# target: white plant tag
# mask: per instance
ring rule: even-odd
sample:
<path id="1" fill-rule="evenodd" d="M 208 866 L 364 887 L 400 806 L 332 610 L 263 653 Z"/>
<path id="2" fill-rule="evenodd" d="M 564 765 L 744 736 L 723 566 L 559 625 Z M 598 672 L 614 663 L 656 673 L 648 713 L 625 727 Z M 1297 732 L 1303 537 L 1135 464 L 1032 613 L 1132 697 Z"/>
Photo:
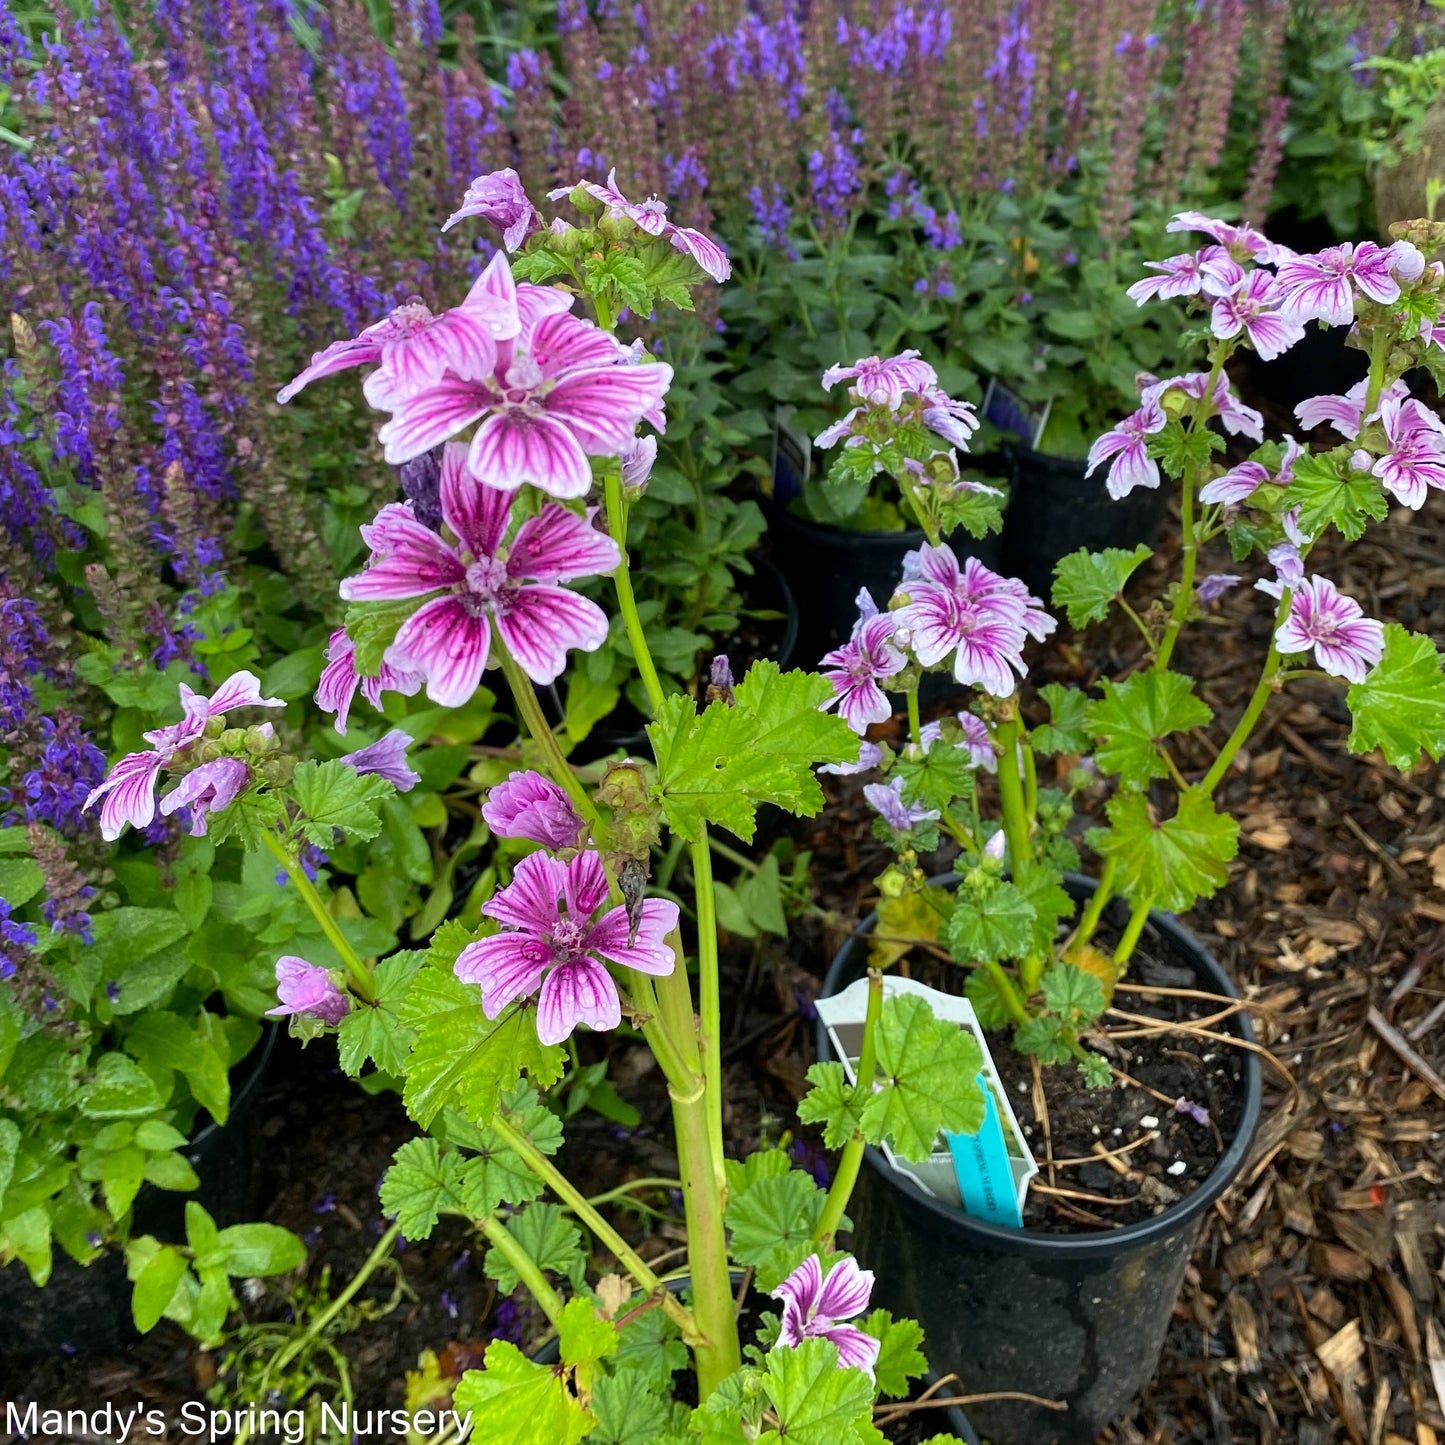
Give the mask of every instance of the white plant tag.
<path id="1" fill-rule="evenodd" d="M 925 998 L 937 1018 L 954 1021 L 974 1035 L 984 1058 L 979 1078 L 992 1106 L 978 1135 L 940 1135 L 930 1159 L 917 1163 L 899 1160 L 885 1142 L 881 1147 L 891 1167 L 939 1200 L 989 1222 L 1020 1227 L 1028 1183 L 1039 1172 L 1006 1093 L 999 1080 L 986 1039 L 969 1000 L 941 992 L 902 976 L 884 975 L 884 997 L 909 993 Z M 868 982 L 860 978 L 838 995 L 818 1000 L 816 1007 L 851 1084 L 857 1082 L 856 1070 L 866 1014 Z"/>

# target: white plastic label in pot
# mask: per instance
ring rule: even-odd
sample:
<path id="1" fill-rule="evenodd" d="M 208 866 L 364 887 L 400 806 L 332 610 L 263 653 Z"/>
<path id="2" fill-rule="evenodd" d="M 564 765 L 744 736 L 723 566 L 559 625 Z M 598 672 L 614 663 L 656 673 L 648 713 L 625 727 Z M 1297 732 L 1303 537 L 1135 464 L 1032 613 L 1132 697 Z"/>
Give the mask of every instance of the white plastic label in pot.
<path id="1" fill-rule="evenodd" d="M 1028 1183 L 1039 1171 L 995 1069 L 990 1050 L 971 1003 L 963 997 L 946 994 L 901 976 L 884 976 L 885 997 L 909 992 L 926 1000 L 937 1017 L 958 1023 L 975 1037 L 984 1059 L 978 1082 L 985 1095 L 986 1117 L 977 1135 L 941 1135 L 930 1159 L 916 1163 L 900 1160 L 885 1142 L 881 1147 L 890 1166 L 933 1197 L 991 1223 L 1021 1228 Z M 817 1011 L 850 1081 L 855 1083 L 867 1004 L 868 980 L 860 978 L 838 995 L 818 1000 Z"/>

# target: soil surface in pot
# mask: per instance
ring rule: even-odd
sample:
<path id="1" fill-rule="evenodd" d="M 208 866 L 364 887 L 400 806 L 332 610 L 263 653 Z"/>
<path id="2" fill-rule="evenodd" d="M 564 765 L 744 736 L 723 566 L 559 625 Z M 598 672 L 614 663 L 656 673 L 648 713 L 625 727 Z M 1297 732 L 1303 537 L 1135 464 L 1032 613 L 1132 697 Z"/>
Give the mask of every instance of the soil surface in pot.
<path id="1" fill-rule="evenodd" d="M 1193 1192 L 1208 1177 L 1235 1135 L 1244 1104 L 1240 1048 L 1177 1031 L 1177 1025 L 1195 1026 L 1230 1003 L 1151 991 L 1155 989 L 1198 989 L 1192 971 L 1169 959 L 1166 939 L 1135 949 L 1127 983 L 1115 994 L 1114 1007 L 1159 1022 L 1108 1021 L 1124 1034 L 1157 1026 L 1153 1036 L 1112 1039 L 1104 1032 L 1089 1039 L 1127 1077 L 1111 1088 L 1090 1090 L 1073 1064 L 1033 1066 L 1033 1061 L 1015 1050 L 1006 1031 L 986 1034 L 994 1064 L 1041 1172 L 1030 1186 L 1023 1217 L 1026 1229 L 1049 1234 L 1095 1233 L 1147 1220 Z M 909 971 L 914 978 L 946 993 L 961 993 L 965 972 L 938 959 L 915 960 Z M 1208 1122 L 1200 1122 L 1175 1106 L 1181 1101 L 1207 1110 Z M 1115 941 L 1102 926 L 1095 938 L 1106 951 Z"/>

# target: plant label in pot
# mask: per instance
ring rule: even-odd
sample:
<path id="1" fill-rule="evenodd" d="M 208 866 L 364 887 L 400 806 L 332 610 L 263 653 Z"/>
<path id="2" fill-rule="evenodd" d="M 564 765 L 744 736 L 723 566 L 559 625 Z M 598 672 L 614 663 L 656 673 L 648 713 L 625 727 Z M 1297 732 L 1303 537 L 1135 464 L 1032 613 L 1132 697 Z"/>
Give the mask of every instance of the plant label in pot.
<path id="1" fill-rule="evenodd" d="M 993 377 L 985 392 L 981 414 L 983 418 L 1001 431 L 1011 432 L 1027 445 L 1038 449 L 1045 431 L 1052 408 L 1052 399 L 1041 404 L 1028 402 Z"/>
<path id="2" fill-rule="evenodd" d="M 984 1059 L 979 1078 L 986 1109 L 984 1122 L 975 1134 L 942 1134 L 931 1158 L 913 1165 L 900 1161 L 886 1143 L 881 1148 L 891 1167 L 934 1197 L 974 1217 L 1011 1228 L 1023 1228 L 1023 1207 L 1030 1181 L 1039 1172 L 1005 1091 L 1000 1084 L 988 1045 L 971 1002 L 961 997 L 947 994 L 902 976 L 886 976 L 883 984 L 885 997 L 908 993 L 925 998 L 937 1018 L 951 1020 L 974 1036 Z M 867 1005 L 867 979 L 859 979 L 838 995 L 818 999 L 817 1011 L 850 1081 L 855 1083 Z"/>

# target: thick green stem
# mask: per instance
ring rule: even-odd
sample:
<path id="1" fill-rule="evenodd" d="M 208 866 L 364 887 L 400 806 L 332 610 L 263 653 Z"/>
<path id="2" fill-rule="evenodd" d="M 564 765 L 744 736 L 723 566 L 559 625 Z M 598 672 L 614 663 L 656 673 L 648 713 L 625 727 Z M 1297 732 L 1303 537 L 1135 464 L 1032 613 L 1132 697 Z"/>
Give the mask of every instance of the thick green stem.
<path id="1" fill-rule="evenodd" d="M 326 936 L 341 958 L 353 991 L 363 1003 L 370 1004 L 375 1000 L 375 985 L 372 973 L 343 934 L 315 887 L 291 852 L 277 835 L 268 831 L 262 835 L 266 845 L 286 872 Z"/>
<path id="2" fill-rule="evenodd" d="M 1381 327 L 1372 337 L 1370 348 L 1370 367 L 1365 401 L 1362 416 L 1368 418 L 1378 408 L 1384 385 L 1385 373 L 1390 343 L 1390 335 Z"/>
<path id="3" fill-rule="evenodd" d="M 915 746 L 921 746 L 921 729 L 919 699 L 919 686 L 916 682 L 906 693 L 910 741 Z"/>
<path id="4" fill-rule="evenodd" d="M 1023 1024 L 1030 1022 L 1030 1016 L 1023 998 L 1005 970 L 997 960 L 987 960 L 983 965 L 993 979 L 1007 1010 L 1016 1023 Z"/>
<path id="5" fill-rule="evenodd" d="M 544 714 L 530 679 L 506 648 L 498 636 L 493 643 L 502 668 L 529 734 L 542 752 L 544 761 L 552 780 L 565 790 L 583 817 L 595 825 L 598 820 L 597 809 L 568 763 Z"/>
<path id="6" fill-rule="evenodd" d="M 604 493 L 609 532 L 621 553 L 621 561 L 612 576 L 625 628 L 649 703 L 654 713 L 661 709 L 664 699 L 663 689 L 647 644 L 644 630 L 637 608 L 629 571 L 627 551 L 627 525 L 628 509 L 623 498 L 620 472 L 610 469 L 604 480 Z"/>
<path id="7" fill-rule="evenodd" d="M 653 1295 L 690 1341 L 697 1338 L 696 1323 L 691 1312 L 666 1290 L 650 1267 L 598 1212 L 547 1156 L 537 1149 L 526 1135 L 515 1128 L 501 1112 L 493 1117 L 490 1125 L 522 1162 L 559 1197 L 644 1290 Z"/>
<path id="8" fill-rule="evenodd" d="M 1209 796 L 1226 776 L 1230 765 L 1256 726 L 1270 696 L 1275 689 L 1274 683 L 1282 659 L 1272 640 L 1266 656 L 1256 687 L 1244 711 L 1221 751 L 1199 785 L 1205 796 Z M 1275 617 L 1274 630 L 1277 634 L 1289 613 L 1293 593 L 1287 588 L 1282 591 Z"/>
<path id="9" fill-rule="evenodd" d="M 563 1301 L 531 1256 L 496 1216 L 487 1216 L 479 1221 L 480 1229 L 489 1242 L 506 1260 L 522 1284 L 526 1286 L 554 1329 L 558 1326 L 563 1307 Z"/>
<path id="10" fill-rule="evenodd" d="M 1032 819 L 1037 816 L 1038 793 L 1037 770 L 1035 755 L 1026 732 L 1020 734 L 1020 753 L 1023 765 L 1025 796 L 1025 810 L 1027 818 Z"/>
<path id="11" fill-rule="evenodd" d="M 1030 816 L 1026 808 L 1019 758 L 1021 726 L 1015 713 L 997 726 L 995 737 L 1001 751 L 998 763 L 998 781 L 1003 822 L 1011 869 L 1016 877 L 1032 859 L 1030 839 Z"/>
<path id="12" fill-rule="evenodd" d="M 1135 904 L 1128 924 L 1115 951 L 1113 959 L 1117 976 L 1122 976 L 1149 916 L 1152 900 L 1148 897 L 1144 897 Z"/>
<path id="13" fill-rule="evenodd" d="M 905 472 L 897 480 L 930 544 L 935 547 L 939 545 L 941 540 L 938 526 L 932 515 L 917 486 Z"/>
<path id="14" fill-rule="evenodd" d="M 866 1144 L 862 1133 L 856 1131 L 845 1145 L 812 1238 L 825 1250 L 831 1250 L 834 1236 L 844 1215 L 859 1174 Z M 876 1035 L 884 998 L 882 971 L 870 969 L 868 975 L 868 994 L 863 1033 L 856 1073 L 855 1094 L 864 1099 L 871 1096 L 876 1066 Z"/>
<path id="15" fill-rule="evenodd" d="M 1114 882 L 1118 866 L 1117 856 L 1112 855 L 1106 860 L 1098 886 L 1084 912 L 1077 929 L 1065 948 L 1066 957 L 1089 944 L 1105 907 L 1113 895 Z"/>
<path id="16" fill-rule="evenodd" d="M 701 839 L 690 846 L 697 915 L 700 1045 L 702 1056 L 709 1148 L 715 1182 L 719 1191 L 725 1190 L 721 1049 L 721 1006 L 715 893 L 710 851 L 705 824 Z"/>

